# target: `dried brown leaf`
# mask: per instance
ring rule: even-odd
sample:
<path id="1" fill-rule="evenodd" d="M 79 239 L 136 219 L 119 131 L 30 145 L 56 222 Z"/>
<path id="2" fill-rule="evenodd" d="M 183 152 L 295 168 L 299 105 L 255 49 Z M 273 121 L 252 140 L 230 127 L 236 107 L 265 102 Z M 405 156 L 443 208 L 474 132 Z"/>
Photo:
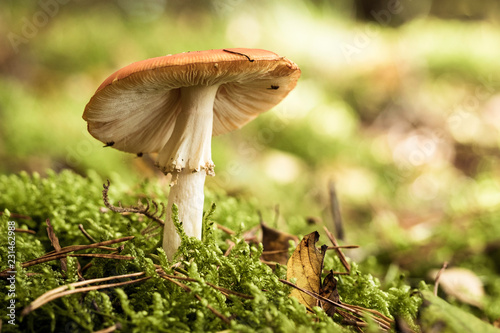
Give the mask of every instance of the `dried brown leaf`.
<path id="1" fill-rule="evenodd" d="M 289 241 L 293 241 L 296 245 L 299 241 L 298 238 L 295 236 L 270 227 L 265 224 L 266 223 L 261 223 L 262 235 L 262 242 L 264 251 L 261 257 L 264 261 L 273 261 L 281 264 L 286 266 L 289 256 L 288 250 L 289 246 Z"/>
<path id="2" fill-rule="evenodd" d="M 289 296 L 295 297 L 310 310 L 315 306 L 321 306 L 328 315 L 332 316 L 337 313 L 344 318 L 344 323 L 355 326 L 358 329 L 367 325 L 363 318 L 367 316 L 377 323 L 382 330 L 390 330 L 393 320 L 374 310 L 368 309 L 361 307 L 340 302 L 340 297 L 336 288 L 337 282 L 334 276 L 336 274 L 331 270 L 322 283 L 321 278 L 325 253 L 328 247 L 327 245 L 323 245 L 319 251 L 315 244 L 316 244 L 319 238 L 318 232 L 313 232 L 302 239 L 289 260 L 287 266 L 287 280 L 280 279 L 281 282 L 294 287 Z M 329 235 L 329 236 L 338 251 L 338 245 L 334 237 Z M 296 284 L 289 281 L 293 279 L 296 279 Z"/>
<path id="3" fill-rule="evenodd" d="M 320 291 L 320 295 L 335 302 L 340 303 L 340 297 L 337 288 L 337 281 L 334 276 L 334 272 L 330 271 L 328 275 L 324 279 L 322 287 Z M 325 302 L 321 301 L 321 306 L 324 310 L 329 316 L 333 316 L 336 311 L 336 306 L 330 303 Z"/>
<path id="4" fill-rule="evenodd" d="M 296 279 L 296 285 L 299 287 L 317 294 L 319 294 L 321 289 L 321 274 L 323 267 L 323 262 L 327 246 L 325 245 L 321 247 L 321 251 L 317 249 L 315 245 L 319 238 L 319 232 L 313 232 L 313 233 L 306 235 L 299 244 L 288 261 L 287 266 L 287 280 Z M 317 298 L 304 293 L 297 289 L 293 289 L 290 295 L 296 298 L 303 304 L 310 309 L 318 304 Z"/>

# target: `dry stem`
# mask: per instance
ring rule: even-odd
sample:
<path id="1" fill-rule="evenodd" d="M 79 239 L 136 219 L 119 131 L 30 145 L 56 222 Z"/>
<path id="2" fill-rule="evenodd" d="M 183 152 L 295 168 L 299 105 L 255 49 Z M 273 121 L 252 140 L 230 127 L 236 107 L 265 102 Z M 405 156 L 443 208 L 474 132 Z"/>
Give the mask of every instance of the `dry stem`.
<path id="1" fill-rule="evenodd" d="M 121 213 L 133 213 L 142 214 L 158 223 L 163 226 L 165 223 L 161 218 L 165 213 L 165 207 L 163 203 L 158 204 L 154 201 L 152 201 L 154 211 L 149 210 L 151 209 L 149 200 L 146 200 L 146 205 L 144 205 L 139 201 L 137 206 L 126 207 L 122 207 L 120 201 L 118 206 L 113 206 L 109 201 L 108 193 L 111 181 L 107 180 L 107 185 L 103 184 L 104 191 L 102 191 L 104 204 L 108 208 L 114 212 Z M 161 213 L 158 212 L 160 206 L 161 208 Z"/>

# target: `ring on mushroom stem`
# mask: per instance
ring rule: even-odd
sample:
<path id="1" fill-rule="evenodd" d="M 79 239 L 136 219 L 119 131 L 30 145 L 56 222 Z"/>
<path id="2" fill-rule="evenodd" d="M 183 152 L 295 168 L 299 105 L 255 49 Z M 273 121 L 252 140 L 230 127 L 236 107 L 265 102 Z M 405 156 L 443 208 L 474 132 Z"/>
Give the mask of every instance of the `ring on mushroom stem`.
<path id="1" fill-rule="evenodd" d="M 241 127 L 262 113 L 277 105 L 295 87 L 301 71 L 295 63 L 270 51 L 241 48 L 190 52 L 149 59 L 133 63 L 115 72 L 101 84 L 85 108 L 83 119 L 87 121 L 88 129 L 92 136 L 114 148 L 139 155 L 158 152 L 156 164 L 165 174 L 172 173 L 172 182 L 168 200 L 168 211 L 164 231 L 163 248 L 171 261 L 181 241 L 171 221 L 171 207 L 174 202 L 178 206 L 179 216 L 187 235 L 201 239 L 204 194 L 203 190 L 206 174 L 214 176 L 214 164 L 211 158 L 211 137 L 229 132 Z"/>

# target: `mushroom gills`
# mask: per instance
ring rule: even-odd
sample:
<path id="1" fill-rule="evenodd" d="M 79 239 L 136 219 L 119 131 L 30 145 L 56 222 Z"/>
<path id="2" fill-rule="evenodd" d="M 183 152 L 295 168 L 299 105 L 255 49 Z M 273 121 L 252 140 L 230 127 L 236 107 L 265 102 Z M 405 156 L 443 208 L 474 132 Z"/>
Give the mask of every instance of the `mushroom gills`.
<path id="1" fill-rule="evenodd" d="M 191 171 L 198 171 L 205 169 L 207 174 L 214 175 L 214 165 L 211 159 L 211 140 L 213 129 L 213 106 L 219 85 L 207 86 L 199 86 L 185 87 L 181 88 L 181 111 L 176 120 L 173 131 L 168 141 L 159 153 L 156 165 L 166 174 L 187 169 Z"/>

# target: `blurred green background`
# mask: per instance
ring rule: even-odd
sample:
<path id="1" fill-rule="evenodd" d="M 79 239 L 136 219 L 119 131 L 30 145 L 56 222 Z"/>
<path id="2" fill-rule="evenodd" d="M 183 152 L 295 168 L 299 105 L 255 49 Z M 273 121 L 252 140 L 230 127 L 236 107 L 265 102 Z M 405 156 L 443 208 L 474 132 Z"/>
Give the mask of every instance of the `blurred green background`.
<path id="1" fill-rule="evenodd" d="M 70 169 L 84 175 L 93 168 L 104 178 L 118 177 L 131 186 L 148 178 L 157 178 L 168 191 L 166 178 L 152 167 L 153 156 L 137 157 L 108 148 L 90 136 L 80 115 L 98 85 L 115 70 L 137 60 L 188 51 L 237 47 L 264 48 L 290 58 L 302 68 L 302 76 L 295 90 L 280 105 L 239 130 L 212 140 L 216 176 L 207 180 L 207 189 L 224 190 L 239 198 L 253 198 L 267 221 L 274 221 L 275 206 L 279 204 L 280 218 L 273 224 L 290 232 L 303 234 L 322 227 L 304 222 L 308 216 L 333 228 L 328 193 L 328 182 L 335 182 L 346 231 L 346 242 L 359 244 L 363 248 L 347 253 L 357 261 L 374 262 L 373 270 L 395 266 L 415 277 L 425 277 L 428 269 L 437 268 L 446 260 L 486 276 L 499 273 L 500 237 L 500 172 L 499 164 L 500 98 L 500 4 L 496 1 L 440 1 L 290 0 L 281 2 L 236 0 L 191 1 L 169 0 L 78 0 L 2 1 L 0 10 L 0 172 L 5 174 L 23 171 L 45 173 L 47 169 Z M 499 279 L 482 278 L 490 292 L 500 294 Z"/>

